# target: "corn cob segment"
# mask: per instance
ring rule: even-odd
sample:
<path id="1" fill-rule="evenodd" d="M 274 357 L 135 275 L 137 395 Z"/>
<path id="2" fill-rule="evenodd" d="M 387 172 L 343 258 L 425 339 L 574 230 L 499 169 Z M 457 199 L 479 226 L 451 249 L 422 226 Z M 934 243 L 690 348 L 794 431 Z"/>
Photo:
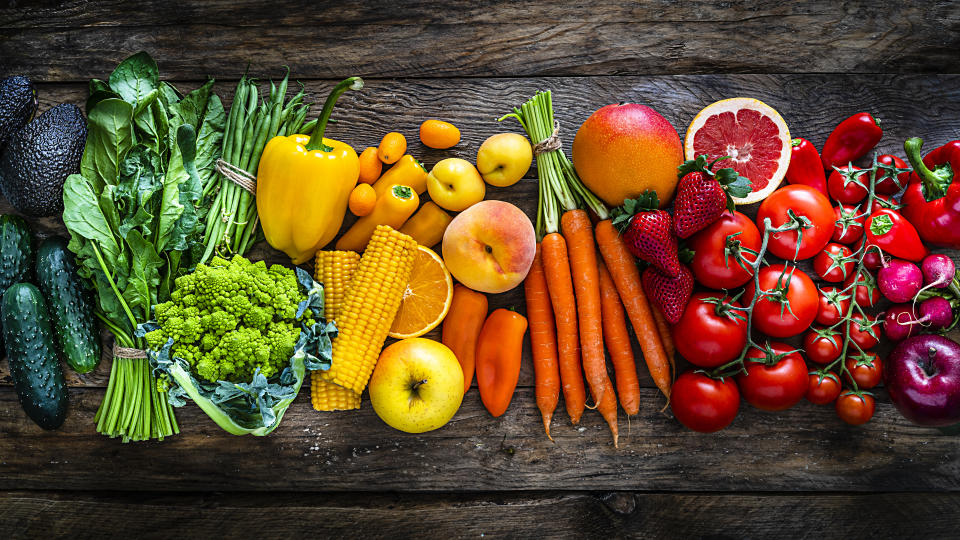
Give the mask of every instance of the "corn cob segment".
<path id="1" fill-rule="evenodd" d="M 349 283 L 360 260 L 360 254 L 350 251 L 317 251 L 315 269 L 315 279 L 324 285 L 324 318 L 329 321 L 335 321 L 344 298 Z M 359 393 L 324 380 L 319 372 L 312 372 L 311 377 L 311 400 L 314 410 L 321 411 L 351 410 L 360 408 L 361 398 Z"/>
<path id="2" fill-rule="evenodd" d="M 380 225 L 376 229 L 361 259 L 348 288 L 345 298 L 337 317 L 338 335 L 333 344 L 333 360 L 331 369 L 320 374 L 323 379 L 352 390 L 357 393 L 361 393 L 369 380 L 390 327 L 400 305 L 418 249 L 416 241 L 388 226 Z"/>

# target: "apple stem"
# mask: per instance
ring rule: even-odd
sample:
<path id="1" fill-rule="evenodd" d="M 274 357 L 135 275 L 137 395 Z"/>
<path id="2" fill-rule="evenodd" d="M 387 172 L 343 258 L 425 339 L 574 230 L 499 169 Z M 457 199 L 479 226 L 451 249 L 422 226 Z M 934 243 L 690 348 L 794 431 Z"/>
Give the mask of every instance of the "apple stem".
<path id="1" fill-rule="evenodd" d="M 412 390 L 416 391 L 422 385 L 427 383 L 427 379 L 423 379 L 414 383 L 413 387 L 412 385 Z"/>

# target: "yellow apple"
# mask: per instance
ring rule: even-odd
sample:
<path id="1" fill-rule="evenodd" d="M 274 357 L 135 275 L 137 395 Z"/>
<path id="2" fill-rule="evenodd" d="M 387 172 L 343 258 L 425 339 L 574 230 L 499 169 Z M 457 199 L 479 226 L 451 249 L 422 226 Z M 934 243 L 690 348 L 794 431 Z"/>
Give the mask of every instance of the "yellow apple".
<path id="1" fill-rule="evenodd" d="M 444 209 L 452 211 L 461 211 L 484 199 L 485 194 L 485 185 L 482 177 L 475 167 L 468 161 L 458 158 L 447 158 L 437 163 L 430 172 L 427 179 L 427 189 L 432 200 Z"/>
<path id="2" fill-rule="evenodd" d="M 439 342 L 423 338 L 413 338 L 399 341 L 383 350 L 378 360 L 369 384 L 369 392 L 373 409 L 382 420 L 395 429 L 409 433 L 422 433 L 442 427 L 452 418 L 461 405 L 464 392 L 463 372 L 455 355 L 449 348 Z"/>
<path id="3" fill-rule="evenodd" d="M 533 158 L 532 148 L 526 137 L 515 133 L 501 133 L 489 137 L 479 148 L 477 156 L 477 168 L 485 181 L 492 186 L 503 187 L 511 186 L 523 178 L 531 166 Z"/>

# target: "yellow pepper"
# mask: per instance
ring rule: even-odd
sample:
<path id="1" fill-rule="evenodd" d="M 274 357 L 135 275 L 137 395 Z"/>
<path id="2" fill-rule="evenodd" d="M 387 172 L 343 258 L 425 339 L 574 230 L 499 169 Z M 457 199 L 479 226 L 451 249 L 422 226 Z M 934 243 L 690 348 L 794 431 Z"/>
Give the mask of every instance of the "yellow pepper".
<path id="1" fill-rule="evenodd" d="M 409 235 L 421 245 L 431 247 L 440 242 L 448 225 L 454 219 L 434 202 L 428 201 L 400 228 L 399 232 Z"/>
<path id="2" fill-rule="evenodd" d="M 373 184 L 374 189 L 378 198 L 382 196 L 389 186 L 396 184 L 408 186 L 414 189 L 419 196 L 427 190 L 427 182 L 428 172 L 424 167 L 422 163 L 417 160 L 411 155 L 407 154 L 403 156 Z"/>
<path id="3" fill-rule="evenodd" d="M 419 205 L 419 198 L 415 191 L 408 186 L 393 184 L 383 196 L 378 198 L 372 212 L 366 216 L 359 218 L 349 230 L 337 241 L 336 249 L 342 251 L 363 251 L 378 226 L 386 225 L 398 230 L 417 209 Z"/>
<path id="4" fill-rule="evenodd" d="M 351 77 L 341 82 L 332 90 L 326 101 L 312 135 L 277 136 L 269 141 L 262 154 L 257 174 L 257 210 L 266 239 L 271 246 L 287 254 L 295 265 L 305 262 L 333 239 L 342 224 L 350 194 L 359 179 L 359 159 L 353 148 L 346 143 L 322 137 L 326 126 L 338 97 L 348 89 L 360 90 L 364 82 L 358 77 Z"/>

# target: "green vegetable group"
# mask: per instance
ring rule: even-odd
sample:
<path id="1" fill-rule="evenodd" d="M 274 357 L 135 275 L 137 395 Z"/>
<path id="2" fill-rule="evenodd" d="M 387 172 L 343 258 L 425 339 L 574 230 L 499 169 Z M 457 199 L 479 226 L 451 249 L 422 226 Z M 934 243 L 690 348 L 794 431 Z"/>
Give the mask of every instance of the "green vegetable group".
<path id="1" fill-rule="evenodd" d="M 263 261 L 252 263 L 239 255 L 229 261 L 216 256 L 207 264 L 200 264 L 194 273 L 176 279 L 171 300 L 155 306 L 155 318 L 160 328 L 147 333 L 145 337 L 150 348 L 158 351 L 173 338 L 172 356 L 188 361 L 193 373 L 208 381 L 249 382 L 257 369 L 268 379 L 278 375 L 288 364 L 301 333 L 300 324 L 311 326 L 314 322 L 312 311 L 308 309 L 298 318 L 297 306 L 308 297 L 301 290 L 293 270 L 277 265 L 268 268 Z"/>

